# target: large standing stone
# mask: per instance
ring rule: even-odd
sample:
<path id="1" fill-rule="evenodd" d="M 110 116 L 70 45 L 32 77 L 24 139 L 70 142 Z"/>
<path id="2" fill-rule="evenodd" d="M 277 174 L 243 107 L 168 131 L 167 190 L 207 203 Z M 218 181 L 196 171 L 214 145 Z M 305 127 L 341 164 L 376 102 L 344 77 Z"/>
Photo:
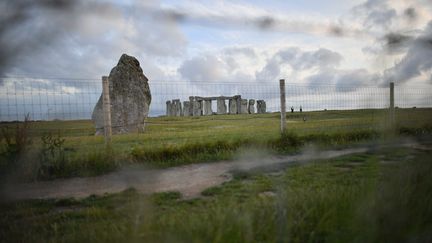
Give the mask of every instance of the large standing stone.
<path id="1" fill-rule="evenodd" d="M 193 116 L 193 109 L 194 97 L 192 96 L 189 97 L 189 103 L 190 101 L 189 106 L 189 116 Z"/>
<path id="2" fill-rule="evenodd" d="M 204 100 L 204 115 L 212 115 L 213 111 L 212 113 L 212 101 L 210 100 Z"/>
<path id="3" fill-rule="evenodd" d="M 170 114 L 170 116 L 176 116 L 176 106 L 174 102 L 175 101 L 171 101 Z"/>
<path id="4" fill-rule="evenodd" d="M 183 115 L 186 116 L 190 116 L 190 112 L 189 114 L 190 108 L 190 101 L 184 101 L 183 104 Z"/>
<path id="5" fill-rule="evenodd" d="M 266 109 L 266 103 L 263 99 L 262 102 L 261 109 L 261 113 L 263 113 L 263 114 L 267 112 Z"/>
<path id="6" fill-rule="evenodd" d="M 263 100 L 257 100 L 257 113 L 262 114 L 266 113 L 266 102 Z"/>
<path id="7" fill-rule="evenodd" d="M 254 104 L 255 106 L 255 101 L 254 99 L 250 99 L 249 101 L 248 108 L 248 112 L 249 114 L 253 114 L 255 113 Z"/>
<path id="8" fill-rule="evenodd" d="M 151 101 L 151 94 L 147 77 L 144 75 L 139 62 L 136 58 L 123 54 L 118 63 L 111 71 L 109 77 L 109 92 L 111 107 L 111 115 L 112 133 L 115 134 L 133 132 L 140 132 L 144 131 L 145 123 L 145 118 L 148 116 L 149 108 Z M 102 95 L 101 95 L 92 113 L 92 119 L 95 125 L 97 135 L 103 134 L 104 128 L 104 119 L 102 103 Z"/>
<path id="9" fill-rule="evenodd" d="M 235 99 L 229 99 L 229 114 L 237 114 L 237 100 Z"/>
<path id="10" fill-rule="evenodd" d="M 219 98 L 217 100 L 217 114 L 220 115 L 226 114 L 227 110 L 225 99 Z"/>
<path id="11" fill-rule="evenodd" d="M 241 109 L 240 108 L 241 114 L 248 114 L 248 100 L 246 99 L 240 99 Z"/>
<path id="12" fill-rule="evenodd" d="M 171 112 L 172 106 L 171 101 L 166 101 L 166 116 L 172 116 Z"/>
<path id="13" fill-rule="evenodd" d="M 233 97 L 236 99 L 237 105 L 236 104 L 237 108 L 237 114 L 241 114 L 242 113 L 241 110 L 241 95 L 237 95 Z"/>
<path id="14" fill-rule="evenodd" d="M 179 99 L 174 99 L 173 101 L 172 99 L 173 109 L 174 107 L 173 111 L 173 115 L 176 116 L 181 116 L 182 114 L 182 108 L 181 103 Z"/>
<path id="15" fill-rule="evenodd" d="M 202 114 L 202 101 L 194 100 L 193 105 L 193 116 L 201 116 Z"/>

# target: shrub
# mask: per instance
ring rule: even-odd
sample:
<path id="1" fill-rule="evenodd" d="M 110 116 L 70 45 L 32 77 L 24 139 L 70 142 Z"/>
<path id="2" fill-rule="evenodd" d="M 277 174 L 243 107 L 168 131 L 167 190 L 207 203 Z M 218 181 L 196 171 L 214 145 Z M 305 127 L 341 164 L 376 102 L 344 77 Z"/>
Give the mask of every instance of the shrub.
<path id="1" fill-rule="evenodd" d="M 5 146 L 4 153 L 11 163 L 12 162 L 17 161 L 19 158 L 27 149 L 32 142 L 31 138 L 29 137 L 29 133 L 30 117 L 28 113 L 25 117 L 24 122 L 16 124 L 16 126 L 14 130 L 14 134 L 11 133 L 10 129 L 6 128 L 2 128 L 1 132 L 3 140 L 5 141 Z"/>
<path id="2" fill-rule="evenodd" d="M 131 154 L 134 159 L 139 162 L 144 162 L 163 167 L 190 163 L 226 159 L 231 158 L 235 151 L 236 151 L 242 146 L 246 146 L 252 143 L 248 140 L 233 141 L 235 142 L 220 141 L 204 143 L 198 143 L 175 146 L 167 146 L 156 149 L 147 149 L 138 147 L 132 148 Z"/>
<path id="3" fill-rule="evenodd" d="M 63 171 L 66 165 L 66 161 L 64 145 L 65 139 L 59 136 L 59 134 L 55 136 L 55 135 L 49 133 L 45 134 L 41 137 L 42 145 L 39 158 L 40 163 L 40 167 L 38 171 L 38 178 L 46 178 L 50 177 L 54 174 L 59 171 Z"/>
<path id="4" fill-rule="evenodd" d="M 37 178 L 42 180 L 77 176 L 94 176 L 103 174 L 114 170 L 119 167 L 119 163 L 116 162 L 114 151 L 109 147 L 104 148 L 106 149 L 92 151 L 87 153 L 75 154 L 71 153 L 67 154 L 67 149 L 64 147 L 65 139 L 58 134 L 54 135 L 50 133 L 41 136 L 42 146 L 39 153 L 39 166 L 37 174 Z"/>
<path id="5" fill-rule="evenodd" d="M 31 156 L 28 152 L 32 144 L 32 140 L 29 135 L 30 117 L 28 114 L 25 117 L 24 122 L 18 122 L 14 128 L 8 127 L 3 127 L 1 130 L 0 144 L 2 148 L 0 152 L 0 170 L 1 174 L 6 174 L 10 172 L 18 170 L 19 167 L 23 167 L 23 163 L 26 159 L 25 157 Z"/>
<path id="6" fill-rule="evenodd" d="M 304 144 L 304 142 L 302 138 L 295 133 L 291 131 L 287 131 L 283 133 L 282 133 L 281 137 L 278 139 L 269 142 L 269 146 L 273 149 L 279 152 L 285 152 L 294 151 L 299 147 Z"/>
<path id="7" fill-rule="evenodd" d="M 432 134 L 432 126 L 430 125 L 424 125 L 423 127 L 413 128 L 407 127 L 403 127 L 403 126 L 399 128 L 399 134 L 404 135 L 411 136 L 428 135 Z"/>

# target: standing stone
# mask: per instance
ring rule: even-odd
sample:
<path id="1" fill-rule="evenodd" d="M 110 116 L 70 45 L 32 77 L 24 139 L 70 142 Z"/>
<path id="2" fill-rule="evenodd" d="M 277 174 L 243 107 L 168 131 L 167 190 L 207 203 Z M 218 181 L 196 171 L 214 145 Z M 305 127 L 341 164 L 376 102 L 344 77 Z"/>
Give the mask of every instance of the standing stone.
<path id="1" fill-rule="evenodd" d="M 263 114 L 266 113 L 266 103 L 263 99 L 262 101 L 262 105 L 261 106 L 262 112 Z"/>
<path id="2" fill-rule="evenodd" d="M 166 101 L 166 116 L 172 116 L 171 111 L 172 108 L 170 107 L 172 106 L 171 101 Z"/>
<path id="3" fill-rule="evenodd" d="M 262 114 L 266 113 L 266 102 L 263 100 L 257 100 L 257 113 Z"/>
<path id="4" fill-rule="evenodd" d="M 190 101 L 184 101 L 183 104 L 183 115 L 186 116 L 190 116 L 190 112 L 189 114 L 190 108 Z"/>
<path id="5" fill-rule="evenodd" d="M 134 57 L 123 54 L 118 63 L 111 71 L 109 75 L 109 92 L 111 107 L 111 114 L 112 134 L 118 134 L 132 132 L 144 132 L 145 120 L 147 118 L 151 101 L 151 94 L 147 78 L 143 73 L 138 60 Z M 92 117 L 96 130 L 96 135 L 101 135 L 104 131 L 104 124 L 102 102 L 102 94 L 93 110 Z"/>
<path id="6" fill-rule="evenodd" d="M 175 116 L 176 114 L 176 109 L 174 101 L 171 101 L 170 114 L 170 116 Z"/>
<path id="7" fill-rule="evenodd" d="M 195 97 L 191 96 L 189 98 L 189 116 L 193 116 L 193 108 L 194 98 Z"/>
<path id="8" fill-rule="evenodd" d="M 212 115 L 213 111 L 212 113 L 212 101 L 210 100 L 204 100 L 204 115 Z"/>
<path id="9" fill-rule="evenodd" d="M 255 101 L 254 99 L 250 99 L 249 101 L 248 108 L 248 112 L 249 114 L 253 114 L 255 113 L 254 104 L 255 106 Z"/>
<path id="10" fill-rule="evenodd" d="M 172 99 L 173 107 L 174 107 L 173 111 L 173 115 L 176 116 L 181 116 L 182 114 L 182 108 L 181 103 L 179 99 L 174 99 L 173 101 Z"/>
<path id="11" fill-rule="evenodd" d="M 201 116 L 202 114 L 202 102 L 197 100 L 196 99 L 193 103 L 193 116 Z"/>
<path id="12" fill-rule="evenodd" d="M 240 112 L 241 110 L 241 114 L 248 114 L 248 100 L 246 99 L 240 99 L 241 107 Z"/>
<path id="13" fill-rule="evenodd" d="M 222 115 L 226 114 L 227 110 L 226 103 L 225 104 L 225 99 L 219 98 L 217 100 L 217 113 L 218 115 Z"/>
<path id="14" fill-rule="evenodd" d="M 229 114 L 237 114 L 237 100 L 235 99 L 229 99 Z"/>
<path id="15" fill-rule="evenodd" d="M 233 97 L 236 99 L 237 105 L 237 114 L 241 114 L 242 113 L 241 110 L 241 95 L 237 95 Z"/>
<path id="16" fill-rule="evenodd" d="M 175 115 L 179 116 L 183 116 L 183 110 L 182 103 L 179 99 L 177 102 L 177 114 Z"/>

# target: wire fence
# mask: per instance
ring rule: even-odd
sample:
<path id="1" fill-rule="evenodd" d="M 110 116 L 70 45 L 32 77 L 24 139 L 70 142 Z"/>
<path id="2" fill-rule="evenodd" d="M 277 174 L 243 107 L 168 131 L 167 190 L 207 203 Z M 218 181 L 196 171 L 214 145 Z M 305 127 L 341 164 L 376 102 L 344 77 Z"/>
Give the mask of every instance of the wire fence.
<path id="1" fill-rule="evenodd" d="M 278 115 L 273 113 L 280 112 L 280 93 L 278 80 L 264 80 L 252 82 L 229 82 L 150 80 L 149 84 L 152 96 L 149 114 L 146 124 L 146 132 L 158 136 L 194 137 L 216 136 L 230 132 L 252 136 L 263 127 L 262 132 L 278 133 Z M 64 134 L 80 136 L 94 134 L 95 130 L 91 120 L 92 112 L 102 92 L 102 84 L 101 79 L 37 78 L 4 78 L 0 90 L 0 122 L 4 124 L 23 120 L 28 113 L 32 121 L 54 121 L 58 123 L 40 122 L 33 128 L 37 134 L 56 129 L 61 130 Z M 288 128 L 312 130 L 317 129 L 364 128 L 375 126 L 381 126 L 389 105 L 389 88 L 385 86 L 361 86 L 326 84 L 316 84 L 312 85 L 286 82 L 286 100 Z M 183 118 L 164 117 L 167 113 L 166 102 L 178 99 L 182 102 L 188 101 L 191 96 L 207 97 L 230 96 L 241 95 L 242 99 L 264 100 L 266 104 L 266 114 L 250 114 L 223 116 L 217 115 Z M 404 124 L 423 122 L 430 123 L 430 111 L 424 108 L 432 108 L 432 84 L 415 85 L 402 84 L 395 87 L 395 105 L 398 109 L 397 115 Z M 213 111 L 217 111 L 217 102 L 213 101 L 211 107 Z M 226 100 L 226 105 L 229 110 L 229 104 Z M 203 133 L 203 129 L 210 130 Z"/>

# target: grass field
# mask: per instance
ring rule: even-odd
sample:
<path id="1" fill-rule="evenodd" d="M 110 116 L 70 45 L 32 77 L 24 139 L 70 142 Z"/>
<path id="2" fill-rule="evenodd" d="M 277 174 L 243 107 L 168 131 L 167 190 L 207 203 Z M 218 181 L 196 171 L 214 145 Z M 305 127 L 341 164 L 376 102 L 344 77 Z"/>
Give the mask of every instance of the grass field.
<path id="1" fill-rule="evenodd" d="M 19 156 L 13 156 L 15 145 L 5 147 L 5 139 L 2 140 L 0 163 L 3 172 L 9 168 L 12 161 L 22 160 L 26 162 L 12 162 L 31 169 L 17 169 L 27 173 L 42 170 L 40 173 L 23 176 L 26 178 L 47 179 L 76 176 L 90 176 L 109 172 L 125 164 L 140 163 L 162 167 L 191 163 L 231 159 L 240 147 L 248 146 L 265 148 L 276 153 L 294 152 L 297 146 L 307 142 L 314 142 L 325 146 L 346 144 L 379 137 L 388 129 L 388 110 L 348 110 L 344 111 L 324 111 L 297 113 L 287 113 L 288 136 L 280 137 L 280 113 L 245 115 L 230 115 L 199 117 L 166 117 L 148 118 L 146 132 L 138 134 L 117 135 L 113 137 L 111 147 L 106 150 L 103 137 L 94 135 L 94 129 L 91 121 L 52 121 L 30 122 L 26 134 L 32 145 L 26 146 L 26 153 Z M 432 109 L 397 109 L 397 128 L 399 132 L 410 134 L 431 131 Z M 13 123 L 0 123 L 3 133 L 14 134 L 17 124 Z M 49 136 L 51 140 L 41 142 L 42 136 Z M 32 162 L 27 162 L 31 158 Z"/>
<path id="2" fill-rule="evenodd" d="M 116 194 L 89 197 L 81 200 L 73 199 L 30 200 L 14 202 L 0 202 L 0 242 L 268 242 L 432 242 L 432 181 L 430 177 L 432 171 L 430 142 L 432 109 L 398 109 L 396 126 L 389 130 L 387 112 L 382 110 L 328 111 L 288 114 L 288 132 L 281 136 L 279 130 L 279 114 L 220 116 L 192 118 L 149 118 L 146 133 L 114 136 L 111 147 L 106 148 L 102 137 L 94 137 L 91 121 L 70 121 L 30 122 L 27 129 L 22 129 L 24 124 L 2 123 L 3 137 L 1 151 L 2 181 L 25 171 L 21 180 L 44 180 L 62 177 L 91 176 L 106 173 L 131 163 L 141 163 L 161 167 L 234 158 L 238 151 L 246 147 L 264 149 L 270 154 L 296 153 L 304 144 L 311 143 L 321 147 L 348 146 L 380 139 L 398 139 L 400 135 L 410 136 L 412 140 L 430 144 L 416 148 L 382 148 L 371 152 L 340 157 L 334 159 L 310 161 L 304 164 L 296 164 L 276 172 L 252 171 L 234 171 L 232 180 L 221 185 L 204 190 L 200 198 L 186 199 L 177 191 L 143 195 L 132 189 Z M 7 131 L 12 137 L 21 138 L 12 143 L 7 143 Z"/>
<path id="3" fill-rule="evenodd" d="M 282 171 L 270 173 L 252 172 L 236 173 L 232 181 L 203 191 L 201 198 L 185 199 L 177 192 L 167 192 L 150 195 L 142 195 L 131 189 L 121 193 L 102 196 L 92 196 L 82 200 L 68 199 L 54 200 L 33 200 L 1 204 L 0 215 L 0 242 L 209 242 L 430 242 L 432 238 L 432 187 L 430 158 L 432 151 L 427 149 L 390 148 L 362 154 L 357 154 L 326 160 L 319 160 L 291 166 Z"/>

